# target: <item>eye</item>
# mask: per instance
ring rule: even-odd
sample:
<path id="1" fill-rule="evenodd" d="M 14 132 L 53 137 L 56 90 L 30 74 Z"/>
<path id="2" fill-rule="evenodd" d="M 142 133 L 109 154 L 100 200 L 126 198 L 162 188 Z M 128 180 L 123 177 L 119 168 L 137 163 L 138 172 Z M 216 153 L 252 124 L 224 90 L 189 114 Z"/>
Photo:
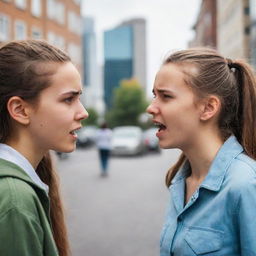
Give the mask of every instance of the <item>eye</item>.
<path id="1" fill-rule="evenodd" d="M 73 101 L 74 97 L 72 96 L 66 98 L 65 97 L 64 102 L 69 103 L 71 103 Z"/>
<path id="2" fill-rule="evenodd" d="M 172 96 L 167 94 L 163 94 L 163 97 L 166 98 L 174 98 Z"/>

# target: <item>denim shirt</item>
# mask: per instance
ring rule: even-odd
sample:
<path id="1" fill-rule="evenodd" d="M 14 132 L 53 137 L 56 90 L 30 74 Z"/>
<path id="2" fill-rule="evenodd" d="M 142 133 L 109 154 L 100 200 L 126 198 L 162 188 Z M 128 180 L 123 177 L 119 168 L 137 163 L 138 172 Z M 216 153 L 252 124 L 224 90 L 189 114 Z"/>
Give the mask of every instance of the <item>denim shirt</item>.
<path id="1" fill-rule="evenodd" d="M 196 255 L 213 256 L 256 256 L 256 162 L 245 154 L 243 149 L 234 136 L 231 136 L 223 145 L 220 149 L 211 165 L 208 173 L 204 180 L 191 197 L 188 203 L 184 207 L 185 185 L 185 179 L 190 167 L 187 161 L 175 176 L 169 188 L 171 196 L 167 213 L 166 221 L 162 231 L 160 243 L 160 256 L 192 256 Z"/>

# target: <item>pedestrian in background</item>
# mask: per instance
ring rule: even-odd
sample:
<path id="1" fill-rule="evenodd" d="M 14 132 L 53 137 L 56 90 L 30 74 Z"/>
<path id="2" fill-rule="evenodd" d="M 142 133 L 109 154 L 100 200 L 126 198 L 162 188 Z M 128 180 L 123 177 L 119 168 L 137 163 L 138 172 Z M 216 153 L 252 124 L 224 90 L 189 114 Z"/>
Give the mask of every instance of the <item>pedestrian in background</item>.
<path id="1" fill-rule="evenodd" d="M 101 166 L 101 175 L 103 176 L 107 176 L 108 172 L 108 165 L 111 149 L 112 130 L 108 128 L 107 123 L 103 123 L 97 133 L 96 140 L 96 144 L 98 149 Z"/>
<path id="2" fill-rule="evenodd" d="M 61 152 L 70 152 L 75 149 L 76 135 L 75 131 L 81 127 L 80 121 L 88 116 L 79 99 L 82 88 L 80 75 L 68 56 L 60 50 L 41 40 L 11 41 L 0 48 L 0 178 L 0 241 L 0 255 L 39 256 L 65 256 L 70 255 L 67 235 L 57 176 L 52 166 L 49 149 Z"/>
<path id="3" fill-rule="evenodd" d="M 251 256 L 256 256 L 256 138 L 256 81 L 251 67 L 243 61 L 227 59 L 218 54 L 215 50 L 207 49 L 189 49 L 172 53 L 165 61 L 156 76 L 153 90 L 154 98 L 147 110 L 153 116 L 153 120 L 159 127 L 157 134 L 161 148 L 178 148 L 183 151 L 177 163 L 167 172 L 166 183 L 169 188 L 171 196 L 165 224 L 163 228 L 160 244 L 160 256 L 210 255 L 219 256 L 229 255 L 236 256 L 244 255 Z"/>

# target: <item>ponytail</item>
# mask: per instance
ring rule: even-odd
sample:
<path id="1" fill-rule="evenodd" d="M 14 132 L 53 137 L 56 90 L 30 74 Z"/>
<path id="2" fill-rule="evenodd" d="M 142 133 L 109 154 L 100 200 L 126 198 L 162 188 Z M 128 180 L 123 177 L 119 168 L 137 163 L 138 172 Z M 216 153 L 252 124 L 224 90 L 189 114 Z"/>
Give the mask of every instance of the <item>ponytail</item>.
<path id="1" fill-rule="evenodd" d="M 59 186 L 59 180 L 56 172 L 53 168 L 50 153 L 47 153 L 43 158 L 37 167 L 36 171 L 42 181 L 49 186 L 50 210 L 50 217 L 52 226 L 53 236 L 60 256 L 70 256 L 70 250 L 68 240 L 67 232 L 64 219 L 64 215 L 63 208 L 60 195 Z"/>
<path id="2" fill-rule="evenodd" d="M 167 187 L 169 187 L 171 184 L 171 182 L 174 177 L 178 171 L 184 163 L 186 159 L 186 157 L 184 153 L 182 153 L 179 158 L 175 165 L 169 169 L 167 173 L 165 182 Z"/>
<path id="3" fill-rule="evenodd" d="M 240 118 L 237 131 L 235 135 L 249 157 L 256 159 L 256 82 L 255 77 L 251 68 L 249 65 L 242 61 L 238 60 L 233 62 L 233 68 L 235 69 L 235 73 L 240 90 L 239 117 Z"/>

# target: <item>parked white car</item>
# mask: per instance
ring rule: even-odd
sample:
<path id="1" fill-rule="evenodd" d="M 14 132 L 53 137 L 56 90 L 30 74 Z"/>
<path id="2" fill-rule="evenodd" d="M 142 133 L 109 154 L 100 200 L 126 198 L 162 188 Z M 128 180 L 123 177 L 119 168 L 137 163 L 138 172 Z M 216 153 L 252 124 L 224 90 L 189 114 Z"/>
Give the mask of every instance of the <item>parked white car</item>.
<path id="1" fill-rule="evenodd" d="M 144 131 L 144 142 L 148 150 L 152 150 L 158 152 L 160 152 L 159 141 L 156 135 L 157 132 L 159 128 L 155 127 L 152 127 Z"/>
<path id="2" fill-rule="evenodd" d="M 98 128 L 95 126 L 85 126 L 82 128 L 77 132 L 78 136 L 77 143 L 76 143 L 78 147 L 85 147 L 91 145 L 93 145 L 95 142 L 97 131 Z"/>
<path id="3" fill-rule="evenodd" d="M 136 126 L 121 126 L 113 129 L 112 144 L 112 152 L 110 152 L 114 155 L 138 155 L 144 153 L 145 150 L 145 146 L 143 140 L 143 132 L 141 128 Z"/>

